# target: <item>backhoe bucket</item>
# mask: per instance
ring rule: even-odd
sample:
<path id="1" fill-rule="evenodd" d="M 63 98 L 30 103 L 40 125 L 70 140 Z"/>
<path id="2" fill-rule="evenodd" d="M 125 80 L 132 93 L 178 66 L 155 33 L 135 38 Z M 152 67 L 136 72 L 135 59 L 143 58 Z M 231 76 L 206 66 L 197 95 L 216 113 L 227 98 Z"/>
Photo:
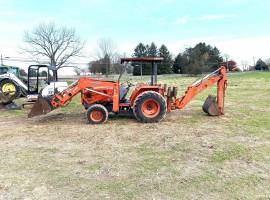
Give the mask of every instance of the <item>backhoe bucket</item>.
<path id="1" fill-rule="evenodd" d="M 44 115 L 52 111 L 52 108 L 49 101 L 46 99 L 42 97 L 38 97 L 37 101 L 36 101 L 31 110 L 29 114 L 28 113 L 28 118 L 30 118 L 41 115 Z"/>
<path id="2" fill-rule="evenodd" d="M 216 98 L 216 96 L 210 95 L 209 95 L 205 101 L 202 107 L 203 111 L 209 115 L 212 116 L 217 116 L 221 115 L 221 113 L 218 106 Z"/>

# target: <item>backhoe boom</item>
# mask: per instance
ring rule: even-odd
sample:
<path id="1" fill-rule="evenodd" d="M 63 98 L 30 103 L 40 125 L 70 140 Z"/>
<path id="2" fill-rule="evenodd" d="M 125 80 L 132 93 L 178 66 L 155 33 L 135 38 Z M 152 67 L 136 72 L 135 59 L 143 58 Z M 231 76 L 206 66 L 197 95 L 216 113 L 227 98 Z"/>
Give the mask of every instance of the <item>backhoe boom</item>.
<path id="1" fill-rule="evenodd" d="M 184 96 L 180 98 L 175 100 L 175 107 L 178 109 L 182 109 L 200 92 L 217 83 L 217 103 L 219 114 L 217 112 L 217 115 L 222 114 L 224 114 L 224 98 L 226 86 L 227 79 L 226 76 L 226 67 L 222 67 L 220 68 L 214 72 L 206 76 L 200 80 L 195 82 L 190 86 L 188 88 L 186 91 Z M 215 102 L 212 102 L 208 104 L 212 104 Z M 214 99 L 215 101 L 215 98 L 211 98 Z"/>

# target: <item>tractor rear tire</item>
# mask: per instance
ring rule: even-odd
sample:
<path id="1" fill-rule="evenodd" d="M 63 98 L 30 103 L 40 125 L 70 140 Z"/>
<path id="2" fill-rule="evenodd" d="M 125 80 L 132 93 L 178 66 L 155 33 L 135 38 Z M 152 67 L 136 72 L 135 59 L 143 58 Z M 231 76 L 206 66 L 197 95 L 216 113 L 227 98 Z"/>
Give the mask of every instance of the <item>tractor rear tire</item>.
<path id="1" fill-rule="evenodd" d="M 1 102 L 5 104 L 9 104 L 10 103 L 17 98 L 19 98 L 21 95 L 21 88 L 13 81 L 9 79 L 5 79 L 0 82 L 0 92 L 2 97 Z"/>
<path id="2" fill-rule="evenodd" d="M 92 124 L 98 124 L 105 123 L 108 119 L 108 110 L 103 105 L 99 104 L 94 104 L 90 106 L 87 110 L 87 118 L 89 123 Z"/>
<path id="3" fill-rule="evenodd" d="M 154 123 L 159 122 L 165 118 L 167 110 L 166 109 L 166 102 L 165 98 L 158 93 L 154 91 L 148 91 L 141 93 L 136 99 L 134 105 L 133 111 L 135 118 L 139 121 L 143 123 Z"/>

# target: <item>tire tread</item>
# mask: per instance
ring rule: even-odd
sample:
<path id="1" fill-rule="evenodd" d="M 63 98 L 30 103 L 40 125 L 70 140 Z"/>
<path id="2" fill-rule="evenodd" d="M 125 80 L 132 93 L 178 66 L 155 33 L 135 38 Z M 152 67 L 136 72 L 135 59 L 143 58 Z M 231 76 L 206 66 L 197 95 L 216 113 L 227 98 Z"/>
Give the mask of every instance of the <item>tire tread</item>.
<path id="1" fill-rule="evenodd" d="M 133 112 L 135 117 L 139 122 L 146 123 L 154 123 L 162 121 L 166 116 L 167 111 L 166 102 L 165 98 L 158 93 L 154 91 L 146 91 L 144 92 L 143 92 L 139 95 L 137 97 L 134 103 Z M 140 115 L 139 108 L 138 108 L 141 103 L 142 103 L 145 98 L 151 98 L 151 97 L 155 99 L 159 99 L 160 100 L 161 106 L 165 108 L 162 114 L 152 119 L 144 117 L 145 116 Z"/>
<path id="2" fill-rule="evenodd" d="M 89 107 L 87 110 L 87 118 L 89 123 L 92 124 L 99 124 L 104 123 L 108 120 L 108 116 L 109 114 L 107 108 L 101 104 L 94 104 L 90 106 Z M 101 122 L 95 123 L 97 122 L 91 121 L 91 119 L 89 117 L 91 111 L 95 109 L 101 110 L 105 113 L 105 117 Z"/>

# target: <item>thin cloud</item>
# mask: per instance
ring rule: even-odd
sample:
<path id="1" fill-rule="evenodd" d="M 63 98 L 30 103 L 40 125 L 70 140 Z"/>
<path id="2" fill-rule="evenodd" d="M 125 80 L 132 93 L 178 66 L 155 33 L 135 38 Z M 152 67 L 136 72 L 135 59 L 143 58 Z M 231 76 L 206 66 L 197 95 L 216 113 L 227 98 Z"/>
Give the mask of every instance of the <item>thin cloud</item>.
<path id="1" fill-rule="evenodd" d="M 179 18 L 173 23 L 179 25 L 183 24 L 187 24 L 189 20 L 190 19 L 186 16 Z"/>
<path id="2" fill-rule="evenodd" d="M 7 16 L 15 16 L 17 13 L 14 11 L 0 11 L 0 16 L 4 17 Z"/>
<path id="3" fill-rule="evenodd" d="M 237 4 L 246 3 L 249 1 L 245 0 L 224 0 L 222 1 L 226 4 Z"/>
<path id="4" fill-rule="evenodd" d="M 225 15 L 225 14 L 223 15 L 204 15 L 198 18 L 199 21 L 203 21 L 216 20 L 220 20 L 228 18 L 232 18 L 236 16 L 232 14 L 228 15 Z"/>

